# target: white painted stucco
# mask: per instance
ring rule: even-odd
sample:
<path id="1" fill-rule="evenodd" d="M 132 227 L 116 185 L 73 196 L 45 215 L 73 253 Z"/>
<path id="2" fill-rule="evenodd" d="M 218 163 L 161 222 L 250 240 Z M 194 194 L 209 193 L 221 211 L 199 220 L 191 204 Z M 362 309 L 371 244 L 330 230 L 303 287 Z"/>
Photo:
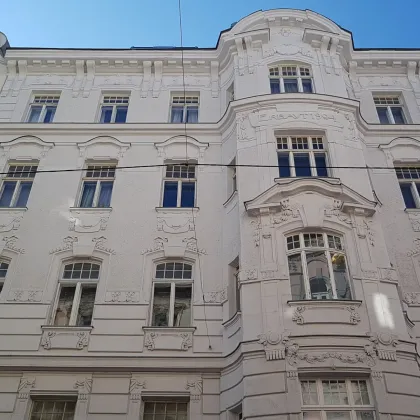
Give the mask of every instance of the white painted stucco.
<path id="1" fill-rule="evenodd" d="M 198 166 L 196 209 L 161 209 L 163 166 L 117 170 L 110 209 L 77 209 L 83 172 L 37 173 L 26 209 L 0 208 L 0 257 L 11 261 L 0 300 L 0 420 L 28 420 L 32 398 L 42 395 L 73 395 L 78 398 L 76 419 L 96 420 L 139 420 L 144 398 L 160 396 L 189 398 L 189 420 L 233 420 L 241 408 L 245 419 L 296 420 L 301 418 L 300 378 L 365 378 L 369 384 L 378 420 L 420 419 L 420 210 L 406 211 L 393 164 L 420 162 L 420 81 L 418 73 L 419 51 L 353 50 L 351 34 L 315 12 L 284 9 L 258 12 L 244 18 L 220 36 L 216 49 L 184 51 L 186 92 L 200 94 L 199 123 L 185 125 L 168 123 L 171 93 L 183 93 L 180 50 L 104 50 L 8 49 L 0 61 L 0 171 L 4 172 L 11 161 L 38 161 L 39 171 L 85 168 L 85 162 L 114 162 L 120 166 L 163 165 L 166 161 L 229 165 L 236 158 L 238 190 L 232 194 L 232 169 L 222 166 Z M 334 232 L 343 237 L 354 301 L 291 301 L 285 236 L 302 231 Z M 191 328 L 153 328 L 149 326 L 153 271 L 157 261 L 176 258 L 193 263 L 193 319 Z M 101 262 L 92 327 L 51 327 L 51 315 L 63 262 L 74 258 L 93 258 Z M 326 138 L 331 178 L 278 178 L 276 138 L 278 134 L 320 134 Z M 269 66 L 282 63 L 303 64 L 312 69 L 315 94 L 270 94 Z M 401 94 L 408 125 L 380 125 L 371 93 Z M 53 124 L 26 124 L 31 96 L 37 93 L 60 93 L 60 98 Z M 126 124 L 97 124 L 103 93 L 130 94 Z M 241 312 L 235 310 L 232 263 L 239 255 Z M 235 101 L 226 100 L 233 82 Z"/>

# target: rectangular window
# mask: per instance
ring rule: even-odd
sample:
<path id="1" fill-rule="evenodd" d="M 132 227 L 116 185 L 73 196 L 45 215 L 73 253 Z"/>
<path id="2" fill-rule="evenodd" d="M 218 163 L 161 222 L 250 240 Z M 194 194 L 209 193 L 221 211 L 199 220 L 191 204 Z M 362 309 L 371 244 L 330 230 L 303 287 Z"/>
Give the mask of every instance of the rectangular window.
<path id="1" fill-rule="evenodd" d="M 311 380 L 301 380 L 302 409 L 303 419 L 336 420 L 374 420 L 374 411 L 373 400 L 370 395 L 368 384 L 366 380 L 350 379 L 340 379 L 328 380 L 315 379 Z"/>
<path id="2" fill-rule="evenodd" d="M 239 256 L 228 265 L 229 283 L 228 296 L 229 306 L 229 318 L 233 317 L 236 313 L 241 311 L 240 281 L 239 276 L 240 271 L 239 264 Z"/>
<path id="3" fill-rule="evenodd" d="M 313 93 L 313 80 L 310 67 L 291 65 L 283 65 L 281 66 L 274 66 L 269 69 L 270 86 L 272 94 L 283 93 Z"/>
<path id="4" fill-rule="evenodd" d="M 170 164 L 166 166 L 163 193 L 163 198 L 162 207 L 176 207 L 191 208 L 195 207 L 196 183 L 196 167 L 193 165 L 186 165 Z"/>
<path id="5" fill-rule="evenodd" d="M 29 112 L 27 122 L 34 123 L 49 123 L 53 122 L 53 121 L 60 97 L 60 95 L 35 95 L 31 103 Z"/>
<path id="6" fill-rule="evenodd" d="M 402 195 L 405 205 L 407 209 L 420 208 L 420 166 L 406 167 L 403 166 L 399 167 L 395 167 L 396 174 L 398 179 Z"/>
<path id="7" fill-rule="evenodd" d="M 198 123 L 199 97 L 198 95 L 172 95 L 171 102 L 171 116 L 170 123 Z"/>
<path id="8" fill-rule="evenodd" d="M 93 208 L 95 207 L 106 208 L 110 207 L 116 168 L 116 165 L 108 165 L 97 164 L 93 165 L 88 165 L 82 184 L 81 194 L 79 202 L 79 207 L 86 208 Z"/>
<path id="9" fill-rule="evenodd" d="M 308 177 L 312 176 L 323 177 L 328 177 L 329 173 L 327 163 L 328 163 L 324 138 L 320 136 L 283 136 L 277 138 L 279 177 Z"/>
<path id="10" fill-rule="evenodd" d="M 4 261 L 0 261 L 0 294 L 4 286 L 4 284 L 9 266 L 9 264 L 8 263 Z"/>
<path id="11" fill-rule="evenodd" d="M 30 420 L 73 420 L 75 416 L 76 401 L 68 399 L 55 399 L 51 398 L 45 399 L 38 399 L 38 398 L 33 401 L 31 409 Z"/>
<path id="12" fill-rule="evenodd" d="M 378 117 L 381 124 L 407 124 L 406 119 L 404 113 L 402 104 L 399 96 L 374 96 L 374 102 L 376 106 Z"/>
<path id="13" fill-rule="evenodd" d="M 106 95 L 102 98 L 100 118 L 100 123 L 125 123 L 127 115 L 129 102 L 129 95 Z"/>
<path id="14" fill-rule="evenodd" d="M 174 400 L 168 401 L 160 400 L 158 401 L 146 401 L 144 404 L 144 414 L 142 418 L 145 420 L 187 420 L 188 414 L 188 403 L 184 401 L 178 401 Z"/>
<path id="15" fill-rule="evenodd" d="M 0 207 L 20 207 L 18 208 L 26 207 L 29 196 L 37 169 L 37 165 L 31 164 L 12 163 L 9 167 L 7 174 L 3 179 L 2 187 L 0 193 Z"/>

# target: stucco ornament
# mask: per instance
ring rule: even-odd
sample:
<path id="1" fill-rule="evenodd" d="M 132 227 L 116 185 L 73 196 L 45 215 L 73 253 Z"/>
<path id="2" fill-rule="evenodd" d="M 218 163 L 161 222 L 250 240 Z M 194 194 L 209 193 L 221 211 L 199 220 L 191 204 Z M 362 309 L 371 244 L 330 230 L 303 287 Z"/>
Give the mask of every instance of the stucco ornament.
<path id="1" fill-rule="evenodd" d="M 188 379 L 186 384 L 185 389 L 190 391 L 191 401 L 195 402 L 199 401 L 201 398 L 203 386 L 203 382 L 201 378 L 199 379 L 195 379 L 189 380 Z"/>
<path id="2" fill-rule="evenodd" d="M 377 332 L 367 332 L 366 334 L 369 338 L 369 339 L 373 344 L 374 349 L 379 359 L 393 361 L 397 361 L 397 354 L 396 349 L 399 344 L 398 337 L 392 334 L 385 332 L 375 333 Z"/>

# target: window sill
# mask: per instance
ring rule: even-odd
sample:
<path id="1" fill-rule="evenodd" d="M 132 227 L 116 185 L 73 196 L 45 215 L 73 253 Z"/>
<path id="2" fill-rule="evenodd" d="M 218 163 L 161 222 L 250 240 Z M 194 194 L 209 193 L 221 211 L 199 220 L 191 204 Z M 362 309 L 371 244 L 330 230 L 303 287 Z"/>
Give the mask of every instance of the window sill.
<path id="1" fill-rule="evenodd" d="M 323 304 L 330 306 L 330 305 L 341 306 L 345 305 L 352 306 L 359 306 L 363 303 L 361 300 L 357 300 L 335 299 L 324 299 L 320 300 L 312 299 L 305 300 L 290 300 L 286 302 L 290 306 L 299 306 L 303 305 L 308 306 L 320 306 Z"/>
<path id="2" fill-rule="evenodd" d="M 155 207 L 156 212 L 160 213 L 171 212 L 179 213 L 184 214 L 198 213 L 199 209 L 199 207 L 189 207 L 191 208 L 185 207 Z"/>
<path id="3" fill-rule="evenodd" d="M 18 213 L 25 212 L 29 209 L 26 207 L 0 207 L 0 212 L 14 212 Z"/>
<path id="4" fill-rule="evenodd" d="M 69 210 L 71 212 L 77 212 L 96 213 L 105 212 L 109 213 L 112 211 L 112 207 L 70 207 Z"/>
<path id="5" fill-rule="evenodd" d="M 405 208 L 404 211 L 409 214 L 412 213 L 417 214 L 415 213 L 420 213 L 420 208 Z"/>
<path id="6" fill-rule="evenodd" d="M 144 339 L 144 351 L 176 351 L 191 352 L 193 345 L 193 337 L 196 327 L 142 327 L 145 334 Z"/>
<path id="7" fill-rule="evenodd" d="M 40 327 L 43 332 L 40 345 L 44 350 L 84 350 L 88 346 L 91 333 L 93 327 L 91 326 L 86 327 L 80 326 L 62 326 L 44 325 Z"/>

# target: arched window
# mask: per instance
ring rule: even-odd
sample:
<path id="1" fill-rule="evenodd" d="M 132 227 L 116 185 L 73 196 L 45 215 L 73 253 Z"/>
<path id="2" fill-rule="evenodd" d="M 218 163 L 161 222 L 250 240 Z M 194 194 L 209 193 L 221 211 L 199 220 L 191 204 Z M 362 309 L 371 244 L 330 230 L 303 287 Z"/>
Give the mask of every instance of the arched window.
<path id="1" fill-rule="evenodd" d="M 4 286 L 4 284 L 9 266 L 9 263 L 5 261 L 0 261 L 0 294 Z"/>
<path id="2" fill-rule="evenodd" d="M 166 262 L 157 264 L 153 284 L 153 293 L 152 316 L 151 325 L 159 327 L 187 327 L 191 326 L 191 309 L 192 287 L 192 265 L 182 262 Z"/>
<path id="3" fill-rule="evenodd" d="M 301 233 L 286 237 L 287 244 L 288 262 L 292 296 L 292 300 L 315 299 L 352 299 L 346 260 L 341 237 L 336 235 L 315 232 L 317 233 Z"/>
<path id="4" fill-rule="evenodd" d="M 270 86 L 272 94 L 285 93 L 313 93 L 313 81 L 311 69 L 308 65 L 286 64 L 280 64 L 282 65 L 271 66 L 269 69 Z"/>
<path id="5" fill-rule="evenodd" d="M 59 287 L 53 313 L 52 324 L 58 326 L 90 326 L 91 324 L 96 293 L 100 270 L 100 264 L 90 261 L 79 261 L 64 265 L 59 282 Z"/>

